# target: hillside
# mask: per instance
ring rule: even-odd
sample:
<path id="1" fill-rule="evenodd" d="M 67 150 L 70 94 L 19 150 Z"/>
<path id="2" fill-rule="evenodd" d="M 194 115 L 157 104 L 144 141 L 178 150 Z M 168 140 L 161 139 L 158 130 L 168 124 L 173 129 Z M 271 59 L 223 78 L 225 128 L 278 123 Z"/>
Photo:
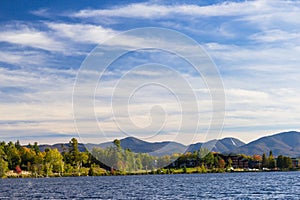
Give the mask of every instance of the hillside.
<path id="1" fill-rule="evenodd" d="M 260 138 L 260 139 L 253 141 L 234 150 L 233 152 L 237 153 L 241 153 L 249 155 L 267 153 L 271 150 L 275 156 L 282 155 L 284 155 L 294 157 L 299 157 L 300 155 L 300 132 L 292 131 L 288 132 L 284 132 L 277 134 Z"/>
<path id="2" fill-rule="evenodd" d="M 147 153 L 158 156 L 175 153 L 182 153 L 186 151 L 193 152 L 200 149 L 200 147 L 206 147 L 216 152 L 227 153 L 241 153 L 249 155 L 267 153 L 272 149 L 274 156 L 282 155 L 294 157 L 300 157 L 300 132 L 292 131 L 275 134 L 270 136 L 263 137 L 247 144 L 243 142 L 236 138 L 225 138 L 218 140 L 212 140 L 205 143 L 197 143 L 186 146 L 182 144 L 174 142 L 167 141 L 163 142 L 148 142 L 132 137 L 128 137 L 120 140 L 121 142 L 121 147 L 124 149 L 130 149 L 134 152 L 139 153 Z M 114 144 L 111 142 L 105 142 L 107 143 L 95 144 L 90 143 L 85 145 L 79 142 L 79 151 L 85 151 L 85 147 L 90 150 L 94 147 L 98 147 L 105 148 Z M 47 148 L 57 148 L 61 152 L 70 148 L 68 143 L 65 144 L 61 143 L 60 144 L 48 145 L 39 145 L 41 151 L 43 151 Z"/>
<path id="3" fill-rule="evenodd" d="M 170 154 L 176 152 L 184 152 L 186 148 L 186 146 L 179 143 L 173 142 L 153 142 L 155 143 L 148 142 L 132 137 L 128 137 L 120 140 L 122 149 L 129 149 L 134 152 L 139 153 L 149 153 L 153 155 L 163 155 Z M 108 146 L 113 145 L 112 141 L 111 143 L 104 143 L 98 145 L 103 148 L 104 148 Z"/>
<path id="4" fill-rule="evenodd" d="M 212 151 L 219 152 L 223 152 L 232 151 L 237 148 L 243 145 L 245 145 L 245 143 L 235 138 L 222 138 L 224 139 L 216 140 L 212 140 L 205 143 L 198 143 L 190 145 L 188 149 L 189 152 L 193 152 L 199 150 L 201 146 L 203 148 L 206 148 L 205 147 L 212 150 Z"/>

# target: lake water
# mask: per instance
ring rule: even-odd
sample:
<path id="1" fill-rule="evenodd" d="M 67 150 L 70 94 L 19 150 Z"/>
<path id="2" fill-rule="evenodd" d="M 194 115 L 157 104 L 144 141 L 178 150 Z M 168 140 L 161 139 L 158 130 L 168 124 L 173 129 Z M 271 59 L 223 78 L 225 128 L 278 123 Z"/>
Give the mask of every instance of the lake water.
<path id="1" fill-rule="evenodd" d="M 37 179 L 32 178 L 16 179 L 4 179 L 0 180 L 0 199 L 101 199 L 300 199 L 300 172 L 264 172 L 258 173 L 255 172 L 251 173 L 235 173 L 213 174 L 192 174 L 170 175 L 151 175 L 129 176 L 88 177 L 39 178 Z"/>

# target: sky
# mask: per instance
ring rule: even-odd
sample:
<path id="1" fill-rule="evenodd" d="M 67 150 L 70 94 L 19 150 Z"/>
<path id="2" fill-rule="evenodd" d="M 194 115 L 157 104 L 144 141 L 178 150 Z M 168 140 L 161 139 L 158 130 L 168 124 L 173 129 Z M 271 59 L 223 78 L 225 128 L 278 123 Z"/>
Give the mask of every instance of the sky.
<path id="1" fill-rule="evenodd" d="M 99 84 L 90 88 L 95 92 L 93 116 L 86 116 L 83 112 L 74 110 L 74 87 L 91 52 L 103 47 L 106 41 L 110 41 L 109 47 L 144 45 L 148 42 L 135 37 L 118 39 L 118 43 L 112 43 L 110 39 L 117 37 L 132 29 L 148 27 L 156 27 L 176 31 L 185 35 L 200 44 L 204 51 L 212 60 L 221 78 L 225 96 L 224 122 L 218 138 L 235 137 L 245 142 L 249 142 L 266 135 L 291 130 L 300 130 L 300 67 L 300 1 L 265 0 L 251 1 L 146 1 L 75 1 L 67 0 L 63 2 L 59 1 L 18 0 L 14 1 L 2 0 L 0 7 L 0 140 L 11 141 L 19 140 L 25 144 L 36 141 L 43 143 L 67 142 L 73 137 L 79 137 L 84 142 L 98 142 L 131 136 L 150 141 L 175 140 L 186 144 L 206 140 L 212 117 L 212 97 L 204 79 L 194 71 L 193 67 L 185 60 L 169 52 L 154 50 L 142 50 L 130 52 L 114 61 L 101 77 L 96 76 L 101 68 L 96 68 L 82 80 L 100 80 Z M 191 130 L 195 123 L 195 113 L 199 119 L 197 131 Z M 87 97 L 81 92 L 80 98 L 82 109 Z M 175 49 L 181 45 L 179 41 L 174 40 L 171 47 Z M 133 97 L 128 99 L 128 89 L 135 90 Z M 186 82 L 192 90 L 193 94 L 184 88 Z M 200 109 L 193 112 L 192 102 Z M 155 84 L 144 84 L 145 79 Z M 98 129 L 93 128 L 96 122 Z M 127 97 L 126 101 L 118 101 Z"/>

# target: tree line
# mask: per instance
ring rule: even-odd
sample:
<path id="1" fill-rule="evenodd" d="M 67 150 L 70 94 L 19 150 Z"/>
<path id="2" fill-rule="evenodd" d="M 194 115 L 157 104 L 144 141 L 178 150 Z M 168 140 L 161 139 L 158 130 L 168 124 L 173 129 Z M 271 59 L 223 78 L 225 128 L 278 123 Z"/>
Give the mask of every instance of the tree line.
<path id="1" fill-rule="evenodd" d="M 291 169 L 292 167 L 292 160 L 291 158 L 286 156 L 280 155 L 277 158 L 277 162 L 275 159 L 273 155 L 272 151 L 269 152 L 269 157 L 267 157 L 265 153 L 263 154 L 262 159 L 262 167 L 264 168 L 273 169 L 277 168 L 284 169 Z"/>
<path id="2" fill-rule="evenodd" d="M 162 168 L 168 168 L 168 173 L 174 171 L 174 168 L 181 168 L 184 174 L 189 166 L 189 162 L 193 162 L 193 167 L 197 167 L 197 172 L 207 172 L 208 170 L 221 171 L 232 168 L 232 159 L 224 159 L 221 154 L 210 152 L 206 149 L 201 148 L 193 153 L 189 152 L 182 154 L 176 154 L 161 156 L 154 156 L 147 153 L 135 153 L 128 149 L 121 148 L 120 140 L 114 140 L 113 145 L 106 148 L 95 147 L 90 151 L 79 152 L 77 139 L 72 138 L 69 143 L 69 147 L 60 152 L 56 149 L 46 148 L 45 151 L 40 151 L 38 144 L 36 142 L 25 147 L 20 145 L 19 140 L 15 143 L 11 142 L 7 143 L 3 142 L 0 143 L 0 177 L 4 177 L 10 169 L 18 173 L 24 170 L 30 172 L 30 175 L 34 177 L 61 176 L 102 175 L 114 174 L 139 173 L 152 173 L 164 171 Z M 276 169 L 274 168 L 287 169 L 292 168 L 292 160 L 288 157 L 279 155 L 276 162 L 271 150 L 268 157 L 264 154 L 261 156 L 257 155 L 251 156 L 240 154 L 245 159 L 259 163 L 258 168 L 263 168 Z M 176 162 L 176 165 L 172 164 Z"/>
<path id="3" fill-rule="evenodd" d="M 105 173 L 105 170 L 101 169 L 99 165 L 96 165 L 90 153 L 86 151 L 81 153 L 78 149 L 78 143 L 77 139 L 73 138 L 69 143 L 70 148 L 61 152 L 56 149 L 46 148 L 45 151 L 41 152 L 38 145 L 35 141 L 34 145 L 29 144 L 27 147 L 21 146 L 19 142 L 14 143 L 12 142 L 7 143 L 3 142 L 0 143 L 0 177 L 4 177 L 7 171 L 12 170 L 16 172 L 20 172 L 23 170 L 30 172 L 33 177 L 61 176 L 66 176 L 96 174 L 100 174 Z"/>

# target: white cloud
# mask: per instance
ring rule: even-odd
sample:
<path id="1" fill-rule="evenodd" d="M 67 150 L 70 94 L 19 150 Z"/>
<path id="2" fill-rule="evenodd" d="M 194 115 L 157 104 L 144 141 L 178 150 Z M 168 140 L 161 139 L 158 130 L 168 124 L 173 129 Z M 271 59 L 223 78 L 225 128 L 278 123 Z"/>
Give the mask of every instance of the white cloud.
<path id="1" fill-rule="evenodd" d="M 298 129 L 300 108 L 298 101 L 300 92 L 298 88 L 300 78 L 298 63 L 300 63 L 299 24 L 300 12 L 299 1 L 261 1 L 228 2 L 206 6 L 182 4 L 166 5 L 151 3 L 138 3 L 105 9 L 93 10 L 82 10 L 69 16 L 89 21 L 89 18 L 103 20 L 112 19 L 120 22 L 119 18 L 138 20 L 159 19 L 163 26 L 173 27 L 191 33 L 208 36 L 214 34 L 219 37 L 204 46 L 218 64 L 223 76 L 226 91 L 226 122 L 223 136 L 235 136 L 246 141 L 270 132 L 263 129 L 271 129 L 275 131 L 284 130 L 283 126 Z M 76 71 L 66 70 L 42 69 L 48 58 L 39 49 L 57 53 L 66 53 L 72 48 L 82 50 L 85 44 L 97 44 L 119 33 L 112 28 L 94 24 L 65 22 L 63 18 L 60 22 L 54 21 L 38 22 L 42 29 L 33 26 L 19 25 L 15 27 L 7 26 L 0 30 L 0 41 L 9 43 L 18 47 L 7 49 L 4 45 L 0 55 L 0 61 L 20 66 L 29 65 L 42 66 L 33 71 L 0 69 L 1 101 L 0 107 L 1 113 L 5 113 L 0 119 L 5 125 L 1 126 L 0 131 L 17 135 L 25 134 L 35 133 L 74 133 L 71 99 Z M 140 126 L 146 125 L 150 120 L 148 113 L 154 103 L 162 105 L 169 114 L 167 129 L 168 134 L 163 134 L 158 138 L 166 140 L 177 132 L 173 130 L 179 122 L 178 105 L 170 101 L 160 93 L 149 88 L 140 95 L 140 102 L 131 106 L 133 120 Z M 196 102 L 201 106 L 201 114 L 203 118 L 201 125 L 204 131 L 211 114 L 209 93 L 207 89 L 203 89 L 195 79 L 187 74 L 181 75 L 191 81 L 200 100 Z M 98 99 L 99 105 L 95 111 L 101 121 L 102 128 L 108 131 L 113 138 L 117 134 L 122 135 L 114 124 L 109 103 L 102 99 Z M 171 44 L 163 44 L 164 40 L 152 40 L 146 37 L 120 37 L 112 46 L 133 47 L 150 46 L 154 43 L 159 43 L 163 47 Z M 104 83 L 104 87 L 101 94 L 106 97 L 110 97 L 114 86 L 110 80 Z M 133 75 L 148 77 L 159 75 L 153 71 L 138 71 Z M 47 8 L 31 12 L 39 16 L 49 17 Z M 84 124 L 87 131 L 93 124 L 95 119 L 85 118 Z M 175 86 L 177 82 L 171 76 L 164 79 Z M 239 37 L 230 44 L 225 39 L 231 38 Z M 210 19 L 217 16 L 225 16 L 223 20 Z M 180 41 L 175 41 L 171 47 L 176 49 Z M 187 128 L 185 135 L 193 137 Z M 191 48 L 186 47 L 186 52 L 192 52 Z M 28 51 L 27 46 L 36 49 Z M 14 93 L 6 90 L 17 89 Z M 203 138 L 200 133 L 197 138 Z M 252 133 L 244 135 L 240 133 Z M 31 122 L 24 123 L 27 120 Z"/>
<path id="2" fill-rule="evenodd" d="M 1 51 L 0 54 L 0 61 L 6 63 L 12 64 L 20 66 L 35 66 L 40 65 L 46 62 L 46 59 L 42 52 L 30 51 L 21 52 L 16 50 L 17 51 Z"/>
<path id="3" fill-rule="evenodd" d="M 171 20 L 178 19 L 179 20 L 183 17 L 187 17 L 191 24 L 195 25 L 195 22 L 204 21 L 209 17 L 234 17 L 227 21 L 223 21 L 223 23 L 230 22 L 231 20 L 232 23 L 242 21 L 243 25 L 251 25 L 255 24 L 256 28 L 259 28 L 265 31 L 269 27 L 274 28 L 282 25 L 285 26 L 292 27 L 289 25 L 299 25 L 299 16 L 300 10 L 299 5 L 299 1 L 289 1 L 277 0 L 273 1 L 265 0 L 255 0 L 253 1 L 231 2 L 226 2 L 203 6 L 192 4 L 175 4 L 171 5 L 152 3 L 135 3 L 127 5 L 114 7 L 107 9 L 84 9 L 69 15 L 70 17 L 83 18 L 88 18 L 97 19 L 97 20 L 117 17 L 120 18 L 127 18 L 138 19 L 142 18 L 147 19 L 160 19 L 164 20 L 173 19 Z M 184 30 L 195 32 L 201 32 L 201 30 L 196 30 L 195 27 L 184 24 L 184 26 L 171 22 L 166 21 L 163 23 L 172 23 L 174 28 L 178 28 Z M 234 34 L 224 29 L 223 25 L 220 25 L 219 32 L 223 34 L 223 36 L 233 37 Z"/>
<path id="4" fill-rule="evenodd" d="M 57 41 L 57 40 L 51 37 L 49 33 L 43 32 L 27 26 L 21 26 L 14 29 L 13 28 L 1 30 L 0 35 L 0 41 L 19 45 L 24 46 L 26 46 L 34 48 L 41 49 L 49 51 L 62 52 L 66 49 L 65 45 L 61 41 Z"/>
<path id="5" fill-rule="evenodd" d="M 51 15 L 51 14 L 48 9 L 44 8 L 43 8 L 29 12 L 31 13 L 38 16 L 45 17 L 50 17 Z"/>
<path id="6" fill-rule="evenodd" d="M 68 70 L 41 69 L 31 72 L 20 70 L 11 70 L 1 69 L 0 86 L 23 87 L 32 90 L 28 93 L 20 93 L 15 96 L 11 96 L 10 102 L 2 103 L 0 107 L 1 112 L 6 114 L 1 116 L 0 122 L 10 121 L 18 124 L 8 123 L 2 126 L 1 132 L 15 132 L 21 136 L 20 132 L 30 135 L 30 133 L 38 134 L 55 133 L 74 133 L 71 99 L 74 78 L 76 71 Z M 300 119 L 300 108 L 297 101 L 299 97 L 300 92 L 293 88 L 272 89 L 272 88 L 257 90 L 246 89 L 245 85 L 239 84 L 225 85 L 230 89 L 225 90 L 227 98 L 227 106 L 225 127 L 223 136 L 228 136 L 232 131 L 232 135 L 241 138 L 245 141 L 249 141 L 261 134 L 261 130 L 256 132 L 251 130 L 260 127 L 273 127 L 275 122 L 279 126 L 287 126 L 294 127 Z M 147 140 L 161 140 L 172 139 L 176 133 L 175 128 L 180 122 L 180 115 L 176 101 L 169 101 L 168 96 L 163 96 L 160 91 L 144 88 L 139 95 L 139 101 L 130 107 L 132 120 L 139 125 L 144 125 L 148 123 L 149 117 L 148 113 L 153 104 L 158 104 L 164 107 L 168 113 L 166 128 L 165 132 L 173 136 L 162 134 Z M 101 127 L 107 132 L 107 136 L 112 138 L 116 137 L 115 133 L 119 133 L 118 137 L 125 137 L 116 126 L 114 123 L 114 119 L 110 117 L 111 111 L 111 107 L 101 100 L 96 102 L 96 114 L 100 121 Z M 203 132 L 195 135 L 197 139 L 205 140 L 204 134 L 209 122 L 209 116 L 212 111 L 208 109 L 202 110 L 210 106 L 210 100 L 209 96 L 202 97 L 198 102 L 201 111 L 202 119 L 200 127 Z M 114 85 L 112 80 L 109 80 L 102 84 L 106 93 L 100 95 L 110 95 Z M 95 123 L 93 119 L 87 118 L 84 122 L 87 131 Z M 150 71 L 142 71 L 134 75 L 142 77 L 146 74 L 154 76 L 158 75 Z M 180 133 L 182 137 L 187 135 L 194 136 L 189 130 L 185 128 L 185 132 Z M 150 131 L 146 133 L 135 135 L 141 138 L 154 134 Z M 207 89 L 198 88 L 196 92 L 208 93 Z M 0 93 L 1 99 L 7 98 L 11 94 Z M 99 129 L 97 133 L 86 132 L 99 139 Z M 95 138 L 89 140 L 90 135 L 86 137 L 86 141 L 95 142 Z M 243 136 L 244 131 L 254 133 L 251 135 Z M 176 85 L 170 76 L 168 81 L 172 85 Z M 185 78 L 195 79 L 185 74 Z M 27 124 L 21 121 L 32 121 Z M 184 124 L 187 128 L 192 124 Z M 237 129 L 241 129 L 237 135 Z M 101 117 L 107 118 L 103 121 Z M 237 85 L 242 87 L 237 89 Z M 63 76 L 64 73 L 69 76 Z M 236 80 L 240 83 L 242 80 Z M 35 141 L 34 137 L 31 141 Z"/>
<path id="7" fill-rule="evenodd" d="M 90 9 L 86 10 L 82 10 L 78 12 L 73 14 L 72 16 L 82 18 L 95 17 L 99 17 L 103 16 L 108 17 L 142 18 L 151 18 L 172 17 L 177 15 L 196 16 L 230 16 L 243 15 L 251 13 L 259 9 L 263 9 L 265 5 L 265 1 L 248 1 L 244 2 L 226 2 L 224 3 L 205 6 L 191 5 L 162 5 L 146 3 L 137 3 L 128 5 L 121 7 L 117 7 L 110 9 L 92 10 Z"/>
<path id="8" fill-rule="evenodd" d="M 37 69 L 33 71 L 27 71 L 23 69 L 15 70 L 11 70 L 0 68 L 0 89 L 6 88 L 1 93 L 1 106 L 3 111 L 5 110 L 6 115 L 1 115 L 1 120 L 27 120 L 54 119 L 59 120 L 61 115 L 66 117 L 65 108 L 71 107 L 72 91 L 75 73 L 71 70 L 57 70 L 53 69 L 51 70 L 43 68 Z M 14 92 L 10 90 L 15 88 L 18 89 L 15 94 Z M 66 113 L 70 114 L 71 110 Z M 70 74 L 67 76 L 64 74 Z M 52 109 L 48 108 L 52 107 Z"/>
<path id="9" fill-rule="evenodd" d="M 277 43 L 273 45 L 268 45 L 264 43 L 260 43 L 252 45 L 245 46 L 239 45 L 223 44 L 215 43 L 208 43 L 203 45 L 208 52 L 217 62 L 221 63 L 227 67 L 227 69 L 240 69 L 247 70 L 268 71 L 271 73 L 281 73 L 283 65 L 285 70 L 289 71 L 291 69 L 297 70 L 297 66 L 296 63 L 300 61 L 300 57 L 298 56 L 300 52 L 300 44 L 295 41 L 294 43 Z"/>
<path id="10" fill-rule="evenodd" d="M 280 0 L 270 1 L 266 0 L 263 7 L 258 12 L 254 12 L 249 15 L 245 16 L 240 19 L 248 22 L 252 24 L 254 24 L 263 30 L 267 30 L 267 28 L 277 28 L 281 26 L 283 27 L 292 28 L 296 26 L 300 25 L 298 18 L 299 18 L 300 6 L 299 8 L 300 2 L 300 1 L 288 1 Z"/>
<path id="11" fill-rule="evenodd" d="M 268 99 L 269 95 L 266 92 L 250 90 L 240 89 L 229 89 L 227 90 L 226 91 L 226 95 L 230 96 L 232 99 L 229 100 L 240 99 L 238 100 L 243 99 L 243 102 L 248 101 L 254 100 L 265 101 L 270 100 Z M 255 103 L 257 103 L 256 101 Z"/>
<path id="12" fill-rule="evenodd" d="M 297 31 L 296 33 L 290 32 L 285 31 L 277 29 L 273 29 L 275 30 L 269 30 L 257 33 L 250 36 L 250 39 L 255 40 L 259 42 L 276 42 L 287 41 L 291 41 L 292 39 L 292 42 L 299 41 L 300 37 L 300 35 Z"/>
<path id="13" fill-rule="evenodd" d="M 226 101 L 226 115 L 223 136 L 234 136 L 242 139 L 247 142 L 260 137 L 266 133 L 270 134 L 285 130 L 298 130 L 299 126 L 297 122 L 300 118 L 298 114 L 300 110 L 300 105 L 297 101 L 300 93 L 298 85 L 300 79 L 298 63 L 300 62 L 299 57 L 299 40 L 294 40 L 297 36 L 291 32 L 286 35 L 279 31 L 267 32 L 268 36 L 261 38 L 255 38 L 259 42 L 254 45 L 238 45 L 213 43 L 209 43 L 204 45 L 207 50 L 219 65 L 222 74 L 225 87 Z M 266 43 L 273 42 L 275 37 L 278 42 L 271 45 Z"/>
<path id="14" fill-rule="evenodd" d="M 99 26 L 88 24 L 77 24 L 57 23 L 49 22 L 45 24 L 51 29 L 60 37 L 65 37 L 69 38 L 73 41 L 75 42 L 99 44 L 101 42 L 108 39 L 117 34 L 117 32 L 109 28 L 103 28 L 102 26 L 98 25 Z"/>
<path id="15" fill-rule="evenodd" d="M 98 21 L 103 18 L 123 18 L 142 19 L 160 19 L 159 24 L 175 29 L 183 30 L 192 33 L 208 37 L 214 37 L 233 38 L 237 36 L 242 37 L 237 39 L 243 39 L 244 34 L 248 35 L 247 30 L 249 27 L 252 33 L 254 28 L 257 32 L 250 38 L 261 42 L 266 41 L 284 40 L 287 38 L 294 38 L 299 31 L 300 1 L 290 1 L 276 0 L 272 1 L 266 0 L 255 0 L 253 1 L 231 2 L 226 2 L 203 6 L 192 4 L 173 4 L 141 3 L 135 3 L 127 5 L 114 7 L 106 9 L 88 9 L 79 11 L 69 15 L 71 17 L 98 19 Z M 229 17 L 224 20 L 217 21 L 217 24 L 203 23 L 216 16 Z M 123 23 L 122 19 L 119 23 Z M 184 23 L 181 22 L 184 18 Z M 239 30 L 237 27 L 241 27 Z"/>
<path id="16" fill-rule="evenodd" d="M 300 128 L 297 122 L 300 120 L 300 114 L 299 116 L 300 106 L 296 99 L 300 98 L 299 93 L 299 89 L 295 88 L 281 88 L 277 89 L 271 88 L 264 92 L 260 91 L 255 91 L 235 88 L 233 89 L 226 90 L 227 101 L 226 110 L 226 116 L 223 135 L 231 135 L 242 139 L 247 142 L 259 137 L 266 132 L 273 133 L 280 130 L 292 129 L 297 130 Z M 236 87 L 238 85 L 234 85 L 232 88 Z"/>

